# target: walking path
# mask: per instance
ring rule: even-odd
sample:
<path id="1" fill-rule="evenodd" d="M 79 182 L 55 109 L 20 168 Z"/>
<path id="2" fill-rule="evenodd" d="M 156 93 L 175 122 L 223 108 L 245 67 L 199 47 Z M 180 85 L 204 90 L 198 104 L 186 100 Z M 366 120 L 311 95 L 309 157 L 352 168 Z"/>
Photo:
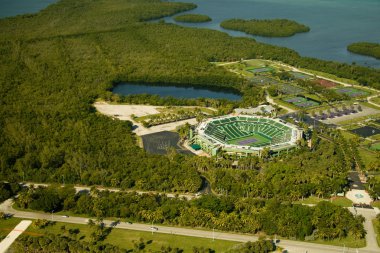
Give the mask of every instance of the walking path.
<path id="1" fill-rule="evenodd" d="M 15 240 L 27 229 L 32 222 L 33 221 L 27 220 L 23 220 L 10 232 L 4 240 L 0 242 L 0 253 L 5 253 Z"/>

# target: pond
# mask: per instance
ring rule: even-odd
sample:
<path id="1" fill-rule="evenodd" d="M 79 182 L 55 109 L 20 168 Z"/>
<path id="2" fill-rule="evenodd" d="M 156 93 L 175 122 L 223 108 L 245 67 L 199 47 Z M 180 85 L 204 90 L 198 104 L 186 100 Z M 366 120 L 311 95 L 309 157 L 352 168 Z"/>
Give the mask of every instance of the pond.
<path id="1" fill-rule="evenodd" d="M 380 129 L 376 128 L 372 126 L 366 126 L 352 130 L 350 131 L 360 136 L 366 138 L 375 135 L 380 134 Z"/>
<path id="2" fill-rule="evenodd" d="M 112 92 L 117 94 L 124 95 L 149 94 L 154 95 L 158 95 L 162 97 L 170 96 L 176 98 L 183 98 L 188 99 L 201 98 L 224 99 L 232 100 L 236 101 L 241 99 L 241 96 L 229 91 L 213 90 L 204 88 L 182 87 L 173 86 L 167 85 L 157 86 L 159 85 L 142 84 L 120 83 L 113 88 Z"/>

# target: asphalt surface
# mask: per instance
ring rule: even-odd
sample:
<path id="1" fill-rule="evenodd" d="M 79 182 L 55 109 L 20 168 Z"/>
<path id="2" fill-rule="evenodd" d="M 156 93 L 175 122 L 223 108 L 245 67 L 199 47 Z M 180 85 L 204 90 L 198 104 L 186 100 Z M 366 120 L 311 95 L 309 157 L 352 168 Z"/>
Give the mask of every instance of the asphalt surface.
<path id="1" fill-rule="evenodd" d="M 372 245 L 374 240 L 370 240 L 371 245 L 358 250 L 340 247 L 334 246 L 287 240 L 281 240 L 277 245 L 285 249 L 291 253 L 326 253 L 343 252 L 344 248 L 346 253 L 352 252 L 369 253 L 379 253 L 380 251 L 376 244 Z M 219 232 L 215 232 L 207 230 L 201 230 L 186 228 L 153 225 L 159 229 L 153 233 L 161 233 L 205 238 L 234 241 L 239 242 L 255 241 L 258 239 L 256 236 L 243 234 Z M 12 198 L 0 204 L 0 211 L 13 214 L 14 217 L 30 219 L 43 219 L 76 224 L 87 224 L 88 218 L 78 217 L 65 217 L 57 215 L 20 211 L 16 210 L 12 208 Z M 122 222 L 115 227 L 121 229 L 127 229 L 141 231 L 152 232 L 150 228 L 151 224 L 144 224 L 136 223 L 130 224 Z M 370 237 L 374 236 L 373 226 L 369 223 L 366 223 L 365 227 L 373 230 L 369 230 Z M 115 221 L 108 220 L 104 220 L 104 223 L 108 226 Z M 368 217 L 375 215 L 365 211 L 364 215 L 369 215 Z"/>

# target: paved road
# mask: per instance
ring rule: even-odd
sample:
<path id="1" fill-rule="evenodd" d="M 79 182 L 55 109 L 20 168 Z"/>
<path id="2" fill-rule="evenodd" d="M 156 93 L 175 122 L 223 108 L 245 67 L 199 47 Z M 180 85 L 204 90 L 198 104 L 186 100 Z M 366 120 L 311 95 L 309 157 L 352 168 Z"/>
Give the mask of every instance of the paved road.
<path id="1" fill-rule="evenodd" d="M 365 218 L 364 227 L 367 232 L 366 237 L 367 245 L 364 249 L 364 250 L 368 250 L 376 252 L 380 252 L 380 248 L 377 243 L 376 239 L 376 235 L 372 222 L 372 220 L 376 218 L 376 213 L 374 209 L 357 208 L 349 207 L 351 208 L 347 208 L 354 214 L 361 215 Z"/>
<path id="2" fill-rule="evenodd" d="M 159 229 L 154 233 L 164 233 L 168 234 L 189 236 L 205 238 L 225 240 L 240 242 L 255 241 L 258 239 L 256 236 L 243 234 L 218 232 L 213 233 L 213 231 L 174 227 L 153 225 Z M 71 217 L 65 218 L 61 216 L 48 214 L 29 212 L 13 210 L 12 205 L 13 201 L 10 199 L 0 205 L 0 211 L 14 214 L 14 217 L 36 219 L 44 219 L 77 224 L 87 224 L 87 218 L 79 217 Z M 310 243 L 286 240 L 282 240 L 278 245 L 286 249 L 291 253 L 335 253 L 339 253 L 343 252 L 343 247 L 325 245 Z M 135 223 L 134 224 L 120 223 L 116 228 L 151 232 L 150 225 Z M 373 247 L 363 249 L 359 249 L 359 253 L 379 253 L 379 251 Z M 346 249 L 346 253 L 357 252 L 356 249 Z M 114 221 L 108 220 L 103 221 L 106 225 L 110 225 Z"/>
<path id="3" fill-rule="evenodd" d="M 17 238 L 19 236 L 27 229 L 32 222 L 33 221 L 27 220 L 23 220 L 11 231 L 4 240 L 0 242 L 0 253 L 4 253 L 7 252 L 8 249 Z"/>

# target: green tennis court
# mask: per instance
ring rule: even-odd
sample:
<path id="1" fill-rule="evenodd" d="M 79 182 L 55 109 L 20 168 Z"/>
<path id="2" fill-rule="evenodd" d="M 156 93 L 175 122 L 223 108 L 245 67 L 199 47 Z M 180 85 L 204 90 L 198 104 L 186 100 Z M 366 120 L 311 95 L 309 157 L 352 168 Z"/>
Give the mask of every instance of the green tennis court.
<path id="1" fill-rule="evenodd" d="M 232 140 L 228 142 L 228 144 L 244 146 L 258 147 L 270 144 L 271 142 L 270 138 L 268 138 L 258 134 L 252 134 L 250 136 Z"/>

